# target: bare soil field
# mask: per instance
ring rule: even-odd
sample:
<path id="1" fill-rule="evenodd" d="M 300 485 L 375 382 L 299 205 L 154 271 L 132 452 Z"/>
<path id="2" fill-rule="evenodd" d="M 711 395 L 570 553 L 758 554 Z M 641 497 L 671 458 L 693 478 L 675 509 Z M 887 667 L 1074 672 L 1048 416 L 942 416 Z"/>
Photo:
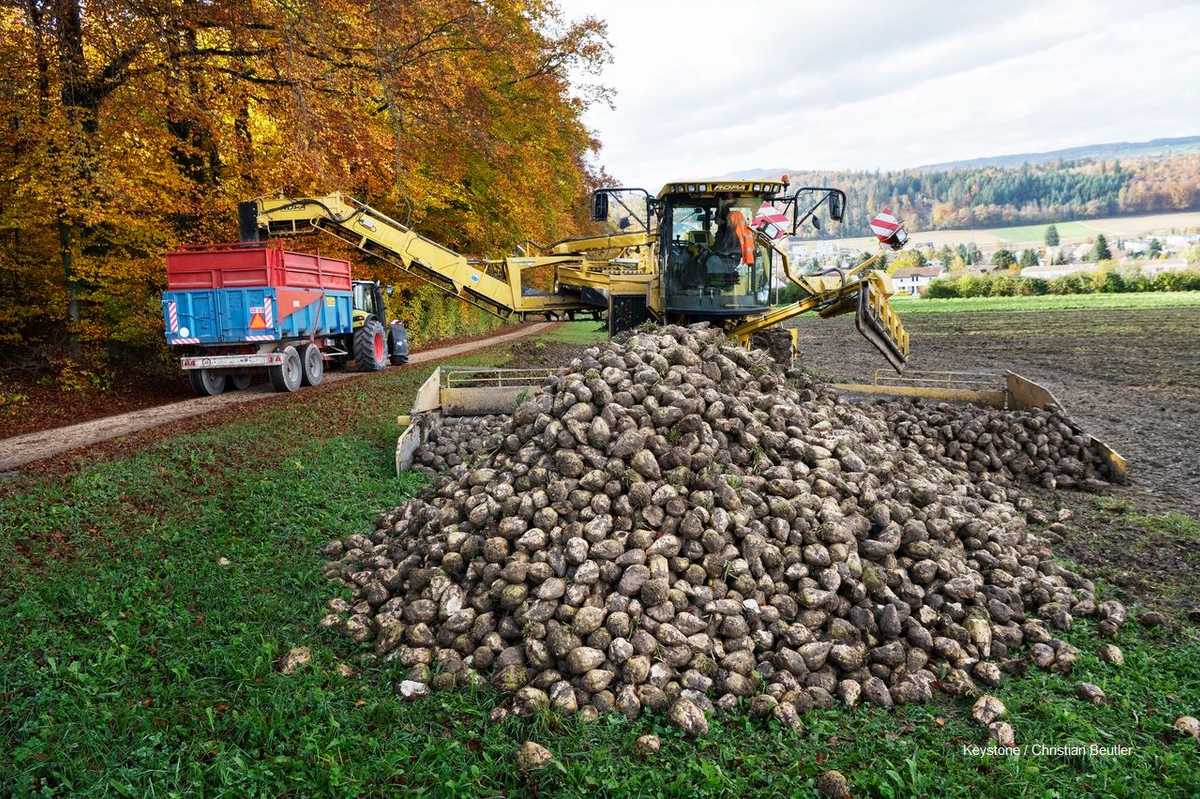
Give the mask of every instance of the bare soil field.
<path id="1" fill-rule="evenodd" d="M 1072 530 L 1059 545 L 1061 551 L 1145 601 L 1182 608 L 1195 600 L 1181 595 L 1181 587 L 1196 584 L 1195 523 L 1183 514 L 1200 519 L 1200 320 L 1200 308 L 1128 309 L 993 311 L 908 315 L 904 320 L 911 337 L 910 369 L 1002 372 L 1010 369 L 1047 386 L 1086 431 L 1106 441 L 1129 460 L 1131 483 L 1100 497 L 1072 491 L 1041 493 L 1046 504 L 1073 510 Z M 802 319 L 798 323 L 807 366 L 822 377 L 839 382 L 870 382 L 876 369 L 888 369 L 876 353 L 855 331 L 852 316 L 832 320 Z"/>

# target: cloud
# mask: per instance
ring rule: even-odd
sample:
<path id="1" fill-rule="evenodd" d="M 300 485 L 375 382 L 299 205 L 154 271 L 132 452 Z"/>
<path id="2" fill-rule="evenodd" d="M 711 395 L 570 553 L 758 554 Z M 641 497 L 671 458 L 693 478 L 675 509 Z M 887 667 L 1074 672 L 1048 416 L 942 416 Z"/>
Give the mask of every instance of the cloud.
<path id="1" fill-rule="evenodd" d="M 564 0 L 569 16 L 595 15 L 608 20 L 615 62 L 602 79 L 617 90 L 614 109 L 593 108 L 586 118 L 604 144 L 600 160 L 617 179 L 653 189 L 668 179 L 719 174 L 756 167 L 829 168 L 893 168 L 965 158 L 1095 143 L 1200 133 L 1200 53 L 1190 33 L 1200 27 L 1200 5 L 1169 0 L 1150 0 L 1134 5 L 1122 2 L 890 3 L 833 4 L 664 2 Z"/>

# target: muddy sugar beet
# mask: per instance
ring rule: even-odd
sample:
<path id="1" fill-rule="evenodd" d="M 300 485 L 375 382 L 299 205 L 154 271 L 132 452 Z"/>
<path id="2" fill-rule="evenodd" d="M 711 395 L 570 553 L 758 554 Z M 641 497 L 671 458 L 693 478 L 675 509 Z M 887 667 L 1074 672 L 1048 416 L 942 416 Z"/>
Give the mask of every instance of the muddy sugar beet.
<path id="1" fill-rule="evenodd" d="M 927 458 L 948 465 L 965 467 L 976 481 L 993 481 L 1007 485 L 1032 484 L 1047 488 L 1102 488 L 1110 477 L 1109 466 L 1101 448 L 1056 406 L 1029 411 L 1008 411 L 969 405 L 890 401 L 875 406 L 873 410 L 883 415 L 898 443 L 915 447 Z"/>
<path id="2" fill-rule="evenodd" d="M 465 464 L 482 454 L 492 452 L 503 443 L 502 429 L 507 421 L 506 417 L 494 415 L 475 417 L 447 418 L 433 429 L 425 442 L 414 453 L 414 469 L 430 475 L 439 475 L 447 469 Z"/>
<path id="3" fill-rule="evenodd" d="M 708 327 L 667 327 L 588 349 L 544 393 L 521 405 L 495 434 L 495 447 L 452 469 L 448 478 L 381 518 L 376 531 L 328 543 L 326 575 L 350 588 L 352 597 L 332 599 L 322 624 L 373 648 L 376 657 L 406 666 L 408 680 L 441 689 L 489 681 L 522 716 L 544 708 L 588 714 L 658 711 L 691 736 L 707 731 L 706 712 L 740 703 L 798 729 L 806 710 L 863 701 L 883 706 L 925 701 L 937 690 L 970 696 L 1026 667 L 1031 646 L 1039 644 L 1037 666 L 1068 672 L 1077 653 L 1054 636 L 1080 615 L 1124 620 L 1124 608 L 1094 601 L 1092 583 L 1057 565 L 998 486 L 985 497 L 963 468 L 950 468 L 897 441 L 882 415 L 850 404 L 793 374 L 789 381 L 762 352 L 734 348 Z"/>

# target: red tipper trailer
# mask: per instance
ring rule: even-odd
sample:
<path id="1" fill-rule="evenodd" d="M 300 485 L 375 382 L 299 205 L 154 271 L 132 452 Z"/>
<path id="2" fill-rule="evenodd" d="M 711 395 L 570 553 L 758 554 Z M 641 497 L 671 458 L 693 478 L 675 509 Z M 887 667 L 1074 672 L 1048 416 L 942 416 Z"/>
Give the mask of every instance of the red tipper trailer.
<path id="1" fill-rule="evenodd" d="M 211 245 L 188 248 L 166 255 L 167 289 L 184 290 L 259 287 L 279 287 L 348 291 L 352 288 L 350 265 L 348 261 L 289 251 L 277 245 L 259 243 Z"/>

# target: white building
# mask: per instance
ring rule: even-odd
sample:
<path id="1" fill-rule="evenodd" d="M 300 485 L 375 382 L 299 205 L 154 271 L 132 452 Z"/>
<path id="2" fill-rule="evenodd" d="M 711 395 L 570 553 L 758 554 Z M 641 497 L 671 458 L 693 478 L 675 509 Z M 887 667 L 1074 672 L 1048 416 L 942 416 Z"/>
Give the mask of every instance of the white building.
<path id="1" fill-rule="evenodd" d="M 890 277 L 896 292 L 915 296 L 921 295 L 932 280 L 942 276 L 944 272 L 940 267 L 907 267 L 896 270 Z"/>

